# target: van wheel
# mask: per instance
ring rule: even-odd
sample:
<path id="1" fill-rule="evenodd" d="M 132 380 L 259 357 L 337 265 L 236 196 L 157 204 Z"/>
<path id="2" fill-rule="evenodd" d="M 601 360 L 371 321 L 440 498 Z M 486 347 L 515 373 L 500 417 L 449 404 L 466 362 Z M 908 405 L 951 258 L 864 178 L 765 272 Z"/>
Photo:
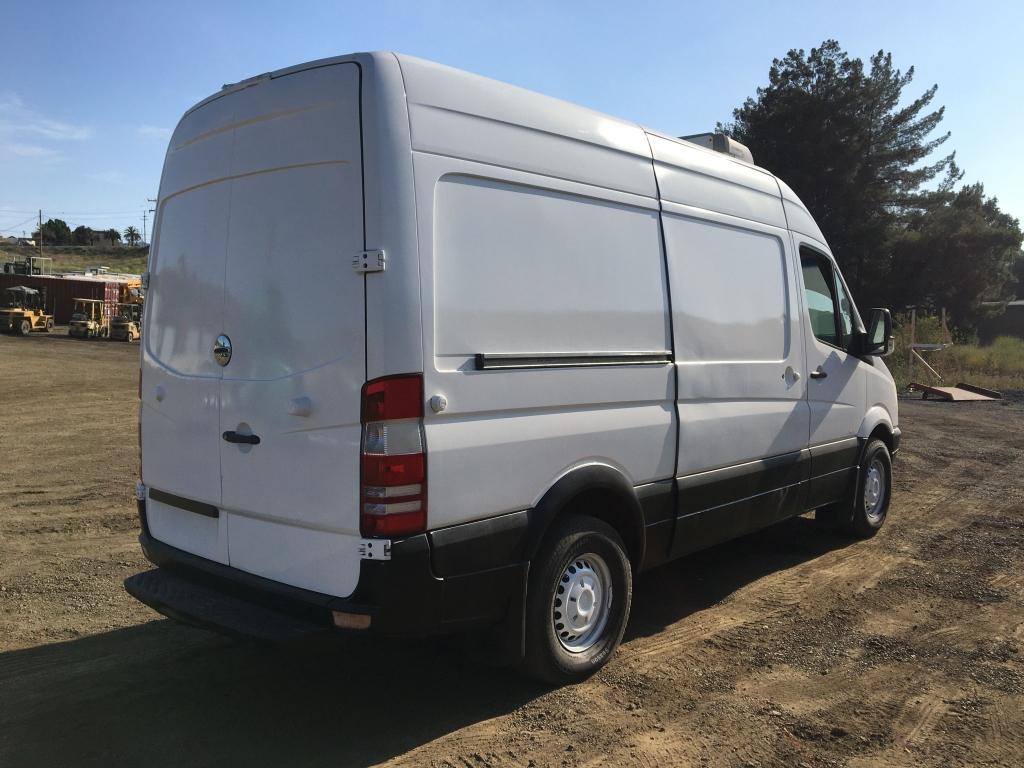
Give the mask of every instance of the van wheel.
<path id="1" fill-rule="evenodd" d="M 582 680 L 595 672 L 609 660 L 620 643 L 628 618 L 632 593 L 632 570 L 619 534 L 605 522 L 588 516 L 572 516 L 554 525 L 530 570 L 526 614 L 526 654 L 523 666 L 529 675 L 549 683 L 562 684 Z"/>
<path id="2" fill-rule="evenodd" d="M 857 484 L 851 499 L 833 504 L 815 511 L 816 520 L 849 535 L 864 539 L 874 536 L 884 524 L 887 517 L 891 494 L 892 465 L 888 448 L 882 440 L 872 439 L 865 449 L 861 470 L 858 475 Z"/>

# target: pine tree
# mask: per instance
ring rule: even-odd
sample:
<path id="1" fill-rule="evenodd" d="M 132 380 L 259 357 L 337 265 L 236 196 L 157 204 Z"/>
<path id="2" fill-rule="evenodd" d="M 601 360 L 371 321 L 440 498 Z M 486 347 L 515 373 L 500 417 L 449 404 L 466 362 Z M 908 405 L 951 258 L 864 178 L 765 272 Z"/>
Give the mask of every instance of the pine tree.
<path id="1" fill-rule="evenodd" d="M 903 92 L 914 78 L 913 66 L 904 73 L 894 67 L 891 53 L 880 51 L 871 57 L 867 72 L 861 59 L 851 58 L 833 39 L 808 53 L 791 49 L 784 59 L 772 61 L 768 85 L 734 111 L 734 122 L 720 128 L 750 147 L 756 162 L 784 179 L 806 204 L 820 226 L 856 296 L 871 299 L 878 295 L 878 282 L 888 271 L 891 256 L 888 240 L 900 220 L 935 203 L 924 185 L 955 167 L 953 153 L 928 163 L 930 156 L 949 139 L 949 132 L 931 136 L 943 118 L 944 107 L 928 111 L 938 89 L 935 85 L 901 108 Z"/>

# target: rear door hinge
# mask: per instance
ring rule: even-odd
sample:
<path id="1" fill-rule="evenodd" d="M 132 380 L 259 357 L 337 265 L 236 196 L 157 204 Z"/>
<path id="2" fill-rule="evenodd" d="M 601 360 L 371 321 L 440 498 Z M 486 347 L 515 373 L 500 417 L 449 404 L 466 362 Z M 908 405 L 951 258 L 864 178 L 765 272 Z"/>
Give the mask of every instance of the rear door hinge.
<path id="1" fill-rule="evenodd" d="M 367 560 L 391 560 L 391 541 L 384 539 L 360 539 L 358 546 L 358 550 L 360 559 Z"/>
<path id="2" fill-rule="evenodd" d="M 353 268 L 356 273 L 362 273 L 381 272 L 385 270 L 386 257 L 384 250 L 365 250 L 353 258 L 352 264 Z"/>

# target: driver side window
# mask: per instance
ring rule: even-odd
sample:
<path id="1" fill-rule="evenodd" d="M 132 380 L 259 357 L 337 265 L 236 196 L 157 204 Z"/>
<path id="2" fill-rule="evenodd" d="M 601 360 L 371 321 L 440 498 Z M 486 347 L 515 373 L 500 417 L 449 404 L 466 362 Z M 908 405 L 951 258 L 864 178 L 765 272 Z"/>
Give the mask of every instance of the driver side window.
<path id="1" fill-rule="evenodd" d="M 840 305 L 835 292 L 836 282 L 831 264 L 826 258 L 806 248 L 801 248 L 801 262 L 805 295 L 811 328 L 816 338 L 825 343 L 842 348 L 842 331 L 852 327 L 852 314 L 849 308 L 849 300 L 843 294 L 842 298 L 847 310 L 843 329 L 840 328 Z"/>
<path id="2" fill-rule="evenodd" d="M 833 274 L 833 283 L 835 286 L 838 300 L 838 304 L 840 328 L 844 344 L 851 338 L 854 326 L 852 304 L 838 275 Z"/>

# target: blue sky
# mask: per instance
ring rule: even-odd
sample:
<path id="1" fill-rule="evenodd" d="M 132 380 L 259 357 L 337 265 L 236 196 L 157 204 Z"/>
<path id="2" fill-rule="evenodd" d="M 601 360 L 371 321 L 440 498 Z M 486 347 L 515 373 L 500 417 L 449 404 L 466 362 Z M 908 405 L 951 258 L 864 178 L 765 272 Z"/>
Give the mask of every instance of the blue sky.
<path id="1" fill-rule="evenodd" d="M 0 68 L 0 233 L 31 231 L 35 210 L 95 228 L 141 226 L 147 198 L 156 196 L 163 157 L 170 133 L 182 111 L 228 82 L 304 61 L 359 50 L 395 50 L 428 58 L 576 102 L 674 134 L 708 131 L 766 80 L 770 61 L 796 46 L 808 49 L 833 36 L 852 54 L 866 58 L 880 47 L 893 52 L 897 66 L 917 68 L 908 96 L 938 82 L 936 104 L 947 106 L 943 127 L 969 182 L 980 180 L 1010 214 L 1024 219 L 1024 151 L 1015 144 L 1024 120 L 1024 57 L 1021 53 L 1024 3 L 1001 0 L 976 5 L 960 2 L 722 3 L 656 2 L 394 2 L 390 0 L 363 2 L 121 2 L 15 2 L 5 3 Z"/>

